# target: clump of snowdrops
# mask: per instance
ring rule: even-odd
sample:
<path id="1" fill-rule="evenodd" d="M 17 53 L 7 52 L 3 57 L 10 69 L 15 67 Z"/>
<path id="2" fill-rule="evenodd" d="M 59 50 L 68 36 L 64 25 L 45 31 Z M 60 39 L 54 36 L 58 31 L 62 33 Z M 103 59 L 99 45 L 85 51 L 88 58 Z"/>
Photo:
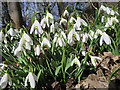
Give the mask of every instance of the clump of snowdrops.
<path id="1" fill-rule="evenodd" d="M 1 89 L 8 88 L 16 89 L 20 88 L 27 89 L 32 89 L 30 88 L 37 89 L 50 88 L 51 84 L 56 81 L 58 81 L 62 83 L 65 83 L 67 79 L 72 78 L 76 81 L 80 82 L 81 77 L 87 67 L 92 68 L 96 67 L 99 64 L 98 61 L 102 61 L 102 58 L 97 56 L 101 51 L 104 52 L 103 50 L 107 50 L 107 49 L 111 50 L 111 46 L 113 49 L 114 47 L 112 44 L 113 39 L 112 38 L 111 29 L 115 34 L 117 29 L 116 29 L 119 24 L 118 18 L 119 14 L 115 11 L 108 7 L 101 5 L 101 6 L 93 21 L 88 20 L 86 14 L 81 11 L 75 10 L 74 12 L 70 13 L 68 11 L 66 6 L 66 8 L 63 14 L 59 19 L 55 20 L 52 14 L 51 14 L 47 9 L 45 14 L 41 20 L 42 21 L 38 21 L 35 15 L 39 13 L 38 12 L 33 15 L 32 21 L 34 20 L 30 30 L 27 30 L 24 26 L 19 30 L 12 28 L 12 25 L 7 25 L 6 28 L 2 29 L 0 32 L 0 44 L 2 48 L 1 50 L 1 54 L 4 58 L 5 60 L 0 64 L 1 66 L 0 73 L 1 71 L 1 76 L 0 85 Z"/>

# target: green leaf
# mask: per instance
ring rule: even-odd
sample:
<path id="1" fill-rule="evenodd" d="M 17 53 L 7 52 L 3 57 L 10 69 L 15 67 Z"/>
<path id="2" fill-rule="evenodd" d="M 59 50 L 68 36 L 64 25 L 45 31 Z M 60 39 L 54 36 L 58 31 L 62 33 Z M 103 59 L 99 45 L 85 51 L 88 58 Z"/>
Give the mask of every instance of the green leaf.
<path id="1" fill-rule="evenodd" d="M 39 80 L 42 70 L 41 69 L 37 75 L 37 79 Z"/>
<path id="2" fill-rule="evenodd" d="M 120 68 L 120 66 L 116 68 L 111 74 L 108 81 L 110 81 L 110 80 L 118 69 Z"/>
<path id="3" fill-rule="evenodd" d="M 61 65 L 57 67 L 55 73 L 56 77 L 57 76 L 61 68 Z"/>

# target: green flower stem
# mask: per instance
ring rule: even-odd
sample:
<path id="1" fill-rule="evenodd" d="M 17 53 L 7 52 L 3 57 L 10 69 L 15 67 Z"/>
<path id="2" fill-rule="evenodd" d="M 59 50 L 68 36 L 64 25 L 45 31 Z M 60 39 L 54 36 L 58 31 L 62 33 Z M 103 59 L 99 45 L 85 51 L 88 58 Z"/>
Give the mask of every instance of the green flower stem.
<path id="1" fill-rule="evenodd" d="M 52 72 L 51 67 L 50 69 L 50 65 L 48 61 L 49 60 L 47 56 L 46 55 L 45 53 L 46 61 L 46 62 L 50 72 L 56 82 L 56 79 L 53 73 Z"/>

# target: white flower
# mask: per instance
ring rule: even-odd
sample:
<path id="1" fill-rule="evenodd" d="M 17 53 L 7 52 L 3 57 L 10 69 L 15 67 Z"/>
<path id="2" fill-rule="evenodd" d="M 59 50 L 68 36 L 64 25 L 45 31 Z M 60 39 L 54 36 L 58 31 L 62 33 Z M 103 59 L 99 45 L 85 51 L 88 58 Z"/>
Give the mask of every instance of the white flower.
<path id="1" fill-rule="evenodd" d="M 102 35 L 102 31 L 98 29 L 97 30 L 95 34 L 97 35 L 100 34 Z"/>
<path id="2" fill-rule="evenodd" d="M 29 50 L 31 49 L 31 46 L 29 45 L 33 45 L 33 41 L 32 40 L 29 36 L 29 34 L 28 36 L 25 32 L 20 40 L 19 45 L 21 48 L 25 43 L 25 48 Z"/>
<path id="3" fill-rule="evenodd" d="M 106 10 L 107 14 L 110 14 L 111 10 L 110 12 L 111 8 L 107 7 Z"/>
<path id="4" fill-rule="evenodd" d="M 45 28 L 46 24 L 46 18 L 44 17 L 41 21 L 41 23 L 40 23 L 43 28 Z"/>
<path id="5" fill-rule="evenodd" d="M 39 82 L 38 81 L 37 77 L 34 73 L 30 72 L 29 73 L 26 78 L 25 81 L 25 86 L 28 86 L 27 81 L 31 82 L 30 83 L 30 86 L 33 88 L 35 88 L 35 81 Z"/>
<path id="6" fill-rule="evenodd" d="M 14 54 L 14 55 L 21 56 L 21 52 L 23 52 L 26 57 L 26 52 L 24 48 L 19 46 L 15 49 Z"/>
<path id="7" fill-rule="evenodd" d="M 1 89 L 3 89 L 7 86 L 7 82 L 11 87 L 12 83 L 12 80 L 9 74 L 7 72 L 6 75 L 5 73 L 1 79 L 0 83 Z"/>
<path id="8" fill-rule="evenodd" d="M 80 34 L 80 35 L 82 38 L 82 42 L 86 42 L 87 38 L 88 38 L 88 34 L 83 32 L 83 30 Z"/>
<path id="9" fill-rule="evenodd" d="M 12 36 L 15 36 L 15 34 L 13 30 L 13 28 L 11 28 L 6 32 Z"/>
<path id="10" fill-rule="evenodd" d="M 67 20 L 63 18 L 60 20 L 60 26 L 63 22 L 64 26 L 66 22 L 67 24 Z"/>
<path id="11" fill-rule="evenodd" d="M 0 33 L 0 42 L 2 42 L 4 38 L 4 35 L 2 31 Z"/>
<path id="12" fill-rule="evenodd" d="M 73 17 L 71 17 L 69 22 L 72 23 L 74 20 L 76 23 L 76 19 Z"/>
<path id="13" fill-rule="evenodd" d="M 35 47 L 35 55 L 39 56 L 40 54 L 40 45 L 37 45 L 36 49 Z"/>
<path id="14" fill-rule="evenodd" d="M 80 20 L 83 25 L 87 27 L 88 26 L 86 22 L 81 18 L 81 20 Z"/>
<path id="15" fill-rule="evenodd" d="M 41 29 L 41 25 L 36 19 L 32 26 L 30 32 L 31 35 L 35 29 L 35 32 L 39 33 L 37 34 L 42 34 L 43 32 L 42 27 Z"/>
<path id="16" fill-rule="evenodd" d="M 68 17 L 69 13 L 66 9 L 63 14 L 63 16 L 67 15 Z"/>
<path id="17" fill-rule="evenodd" d="M 91 61 L 94 66 L 96 66 L 97 62 L 96 63 L 96 59 L 98 59 L 102 61 L 102 58 L 95 56 L 91 56 Z"/>
<path id="18" fill-rule="evenodd" d="M 81 52 L 84 57 L 86 55 L 86 51 L 84 46 L 83 45 Z"/>
<path id="19" fill-rule="evenodd" d="M 106 9 L 106 7 L 102 5 L 101 6 L 99 9 L 98 14 L 99 15 L 101 10 L 105 11 Z"/>
<path id="20" fill-rule="evenodd" d="M 61 35 L 59 35 L 56 33 L 54 37 L 54 41 L 53 39 L 54 43 L 56 42 L 56 47 L 57 47 L 59 43 L 59 46 L 63 47 L 61 46 L 65 45 L 66 36 L 64 32 L 63 31 L 59 34 Z"/>
<path id="21" fill-rule="evenodd" d="M 1 63 L 0 64 L 1 68 L 0 66 L 1 70 L 4 70 L 6 68 L 4 67 L 8 67 L 6 66 L 8 65 Z"/>
<path id="22" fill-rule="evenodd" d="M 54 22 L 53 17 L 53 15 L 47 11 L 46 20 L 47 25 L 49 28 L 49 19 L 51 24 L 52 23 Z"/>
<path id="23" fill-rule="evenodd" d="M 50 32 L 54 33 L 55 29 L 55 25 L 53 23 L 50 27 Z"/>
<path id="24" fill-rule="evenodd" d="M 43 45 L 47 45 L 50 49 L 51 45 L 48 39 L 47 38 L 43 38 L 43 40 L 41 44 L 41 47 L 43 47 Z"/>
<path id="25" fill-rule="evenodd" d="M 71 65 L 72 67 L 74 63 L 78 65 L 80 68 L 80 60 L 79 62 L 78 58 L 75 57 L 72 62 Z"/>
<path id="26" fill-rule="evenodd" d="M 70 44 L 74 42 L 73 40 L 73 36 L 74 34 L 76 38 L 79 42 L 80 40 L 80 38 L 78 33 L 73 29 L 69 32 L 68 37 L 68 43 Z"/>
<path id="27" fill-rule="evenodd" d="M 112 9 L 111 11 L 111 15 L 114 15 L 115 13 Z"/>
<path id="28" fill-rule="evenodd" d="M 102 45 L 103 41 L 104 40 L 106 44 L 109 44 L 107 45 L 111 44 L 111 41 L 109 35 L 108 37 L 108 33 L 107 35 L 104 31 L 104 33 L 102 33 L 102 35 L 100 39 L 100 47 Z"/>

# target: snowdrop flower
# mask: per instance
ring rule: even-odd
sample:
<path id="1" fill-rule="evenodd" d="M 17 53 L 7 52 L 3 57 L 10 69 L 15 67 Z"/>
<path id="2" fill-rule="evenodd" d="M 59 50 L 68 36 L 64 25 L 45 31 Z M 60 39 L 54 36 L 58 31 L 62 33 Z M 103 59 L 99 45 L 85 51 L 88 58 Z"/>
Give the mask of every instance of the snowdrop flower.
<path id="1" fill-rule="evenodd" d="M 80 68 L 80 60 L 79 62 L 78 58 L 75 57 L 72 62 L 71 65 L 72 67 L 74 63 L 78 65 Z"/>
<path id="2" fill-rule="evenodd" d="M 50 27 L 50 32 L 54 33 L 55 29 L 55 25 L 53 23 Z"/>
<path id="3" fill-rule="evenodd" d="M 4 35 L 2 31 L 0 33 L 0 42 L 2 42 L 4 38 Z"/>
<path id="4" fill-rule="evenodd" d="M 29 45 L 33 45 L 33 41 L 32 40 L 29 36 L 29 34 L 28 36 L 25 32 L 20 40 L 19 45 L 21 48 L 25 43 L 25 48 L 29 50 L 31 49 L 31 46 Z"/>
<path id="5" fill-rule="evenodd" d="M 76 19 L 73 17 L 71 17 L 69 22 L 72 23 L 74 20 L 76 23 Z"/>
<path id="6" fill-rule="evenodd" d="M 1 89 L 3 89 L 7 86 L 7 82 L 11 87 L 12 83 L 12 80 L 9 74 L 7 73 L 5 73 L 1 79 L 0 83 Z"/>
<path id="7" fill-rule="evenodd" d="M 46 24 L 46 17 L 44 17 L 41 21 L 41 23 L 40 23 L 43 28 L 45 28 Z"/>
<path id="8" fill-rule="evenodd" d="M 35 20 L 31 28 L 30 33 L 31 35 L 35 29 L 35 32 L 39 33 L 37 34 L 42 34 L 43 32 L 42 27 L 41 29 L 41 24 L 36 20 Z"/>
<path id="9" fill-rule="evenodd" d="M 111 22 L 117 23 L 116 22 L 118 23 L 119 22 L 116 16 L 115 17 L 111 17 Z"/>
<path id="10" fill-rule="evenodd" d="M 108 37 L 108 33 L 107 35 L 104 31 L 104 33 L 102 33 L 102 35 L 100 39 L 100 47 L 102 45 L 103 41 L 104 40 L 107 45 L 111 44 L 111 41 L 109 35 Z"/>
<path id="11" fill-rule="evenodd" d="M 106 9 L 107 14 L 110 14 L 111 13 L 110 9 L 111 10 L 108 6 Z"/>
<path id="12" fill-rule="evenodd" d="M 115 13 L 112 9 L 111 11 L 111 15 L 114 15 Z"/>
<path id="13" fill-rule="evenodd" d="M 25 49 L 22 47 L 19 46 L 15 49 L 14 54 L 14 55 L 21 56 L 21 52 L 23 52 L 25 56 L 27 55 Z"/>
<path id="14" fill-rule="evenodd" d="M 12 36 L 16 36 L 17 32 L 16 34 L 17 31 L 18 30 L 14 31 L 16 30 L 13 30 L 13 28 L 11 28 L 6 32 Z"/>
<path id="15" fill-rule="evenodd" d="M 39 56 L 40 54 L 40 45 L 37 45 L 36 49 L 35 47 L 35 55 Z"/>
<path id="16" fill-rule="evenodd" d="M 61 35 L 59 35 L 56 33 L 54 37 L 54 41 L 53 39 L 54 43 L 56 42 L 56 48 L 58 45 L 58 43 L 61 48 L 64 44 L 65 45 L 66 36 L 64 32 L 63 31 L 59 34 Z"/>
<path id="17" fill-rule="evenodd" d="M 51 45 L 48 39 L 47 38 L 43 38 L 43 40 L 41 44 L 41 47 L 43 47 L 43 45 L 47 45 L 50 49 Z"/>
<path id="18" fill-rule="evenodd" d="M 81 52 L 84 57 L 86 55 L 86 51 L 84 46 L 83 45 Z"/>
<path id="19" fill-rule="evenodd" d="M 76 30 L 81 30 L 80 25 L 81 27 L 81 21 L 80 17 L 77 17 L 76 23 L 74 24 L 74 28 L 78 29 Z"/>
<path id="20" fill-rule="evenodd" d="M 63 18 L 60 20 L 60 26 L 63 22 L 64 26 L 66 22 L 67 24 L 67 20 Z"/>
<path id="21" fill-rule="evenodd" d="M 53 15 L 47 11 L 46 17 L 46 21 L 48 28 L 49 26 L 49 19 L 51 24 L 52 23 L 54 22 L 53 17 Z"/>
<path id="22" fill-rule="evenodd" d="M 63 16 L 67 15 L 68 17 L 69 13 L 66 9 L 63 14 Z"/>
<path id="23" fill-rule="evenodd" d="M 86 42 L 87 39 L 89 35 L 87 33 L 81 32 L 80 35 L 82 38 L 82 42 Z"/>
<path id="24" fill-rule="evenodd" d="M 76 29 L 73 29 L 69 32 L 68 37 L 68 42 L 69 44 L 74 43 L 73 39 L 73 35 L 75 35 L 76 38 L 79 42 L 80 40 L 80 38 L 78 34 L 75 30 Z"/>
<path id="25" fill-rule="evenodd" d="M 81 18 L 81 20 L 80 20 L 83 25 L 87 27 L 88 26 L 86 22 Z"/>
<path id="26" fill-rule="evenodd" d="M 39 82 L 38 81 L 37 77 L 34 73 L 30 72 L 29 73 L 26 78 L 25 81 L 25 86 L 28 86 L 27 81 L 31 82 L 30 83 L 30 86 L 33 88 L 35 88 L 35 81 Z"/>
<path id="27" fill-rule="evenodd" d="M 98 34 L 102 35 L 102 31 L 98 29 L 97 28 L 95 35 L 97 36 Z M 97 38 L 98 37 L 96 37 L 96 38 Z"/>
<path id="28" fill-rule="evenodd" d="M 6 68 L 4 67 L 8 67 L 6 66 L 8 65 L 1 63 L 0 64 L 1 68 L 0 66 L 1 70 L 4 70 Z"/>
<path id="29" fill-rule="evenodd" d="M 102 61 L 102 58 L 95 56 L 89 56 L 91 57 L 91 61 L 94 66 L 96 66 L 97 62 L 96 63 L 96 59 L 98 59 Z"/>

